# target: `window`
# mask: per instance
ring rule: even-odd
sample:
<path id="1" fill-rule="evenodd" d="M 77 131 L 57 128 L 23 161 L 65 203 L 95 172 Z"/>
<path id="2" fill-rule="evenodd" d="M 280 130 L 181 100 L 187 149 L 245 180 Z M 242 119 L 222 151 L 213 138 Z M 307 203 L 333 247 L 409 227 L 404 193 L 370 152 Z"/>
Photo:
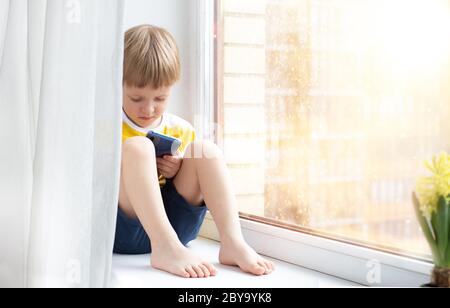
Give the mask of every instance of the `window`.
<path id="1" fill-rule="evenodd" d="M 415 218 L 411 200 L 416 180 L 423 170 L 423 161 L 442 150 L 450 151 L 450 41 L 450 3 L 444 0 L 218 0 L 217 79 L 217 116 L 219 124 L 219 143 L 223 146 L 234 183 L 242 215 L 283 226 L 395 252 L 428 258 L 429 251 Z"/>

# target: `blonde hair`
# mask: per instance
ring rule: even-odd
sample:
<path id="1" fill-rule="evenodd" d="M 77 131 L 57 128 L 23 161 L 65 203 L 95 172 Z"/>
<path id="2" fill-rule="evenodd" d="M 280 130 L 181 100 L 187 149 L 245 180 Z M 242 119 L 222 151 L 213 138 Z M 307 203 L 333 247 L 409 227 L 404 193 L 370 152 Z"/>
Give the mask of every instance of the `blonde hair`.
<path id="1" fill-rule="evenodd" d="M 179 52 L 175 39 L 167 30 L 149 25 L 142 25 L 130 29 L 126 32 L 125 37 L 124 70 L 123 83 L 132 86 L 140 88 L 150 86 L 156 89 L 173 85 L 180 79 L 181 71 Z"/>

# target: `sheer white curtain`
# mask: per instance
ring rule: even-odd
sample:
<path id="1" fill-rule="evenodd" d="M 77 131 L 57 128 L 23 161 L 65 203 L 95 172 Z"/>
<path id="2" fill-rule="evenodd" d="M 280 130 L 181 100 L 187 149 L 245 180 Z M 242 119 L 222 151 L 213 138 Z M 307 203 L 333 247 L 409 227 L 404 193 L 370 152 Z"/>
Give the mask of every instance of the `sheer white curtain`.
<path id="1" fill-rule="evenodd" d="M 0 286 L 63 287 L 103 287 L 109 284 L 119 186 L 121 131 L 123 32 L 123 0 L 0 0 Z"/>

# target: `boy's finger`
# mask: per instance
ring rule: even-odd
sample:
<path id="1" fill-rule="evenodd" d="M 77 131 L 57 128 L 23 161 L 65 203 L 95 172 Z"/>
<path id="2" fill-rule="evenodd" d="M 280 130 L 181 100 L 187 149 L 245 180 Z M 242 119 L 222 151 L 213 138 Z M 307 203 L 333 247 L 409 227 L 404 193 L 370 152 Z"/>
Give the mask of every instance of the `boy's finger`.
<path id="1" fill-rule="evenodd" d="M 157 158 L 157 160 L 156 158 L 157 164 L 163 163 L 165 161 L 161 158 Z"/>
<path id="2" fill-rule="evenodd" d="M 172 156 L 164 156 L 163 158 L 164 160 L 169 162 L 173 162 L 173 160 Z"/>
<path id="3" fill-rule="evenodd" d="M 158 163 L 156 164 L 158 164 L 172 168 L 176 167 L 176 164 L 173 163 L 165 160 L 160 160 L 156 162 Z"/>
<path id="4" fill-rule="evenodd" d="M 174 163 L 178 163 L 180 159 L 180 157 L 174 156 L 164 156 L 164 160 Z"/>
<path id="5" fill-rule="evenodd" d="M 163 158 L 157 158 L 157 163 L 163 163 L 167 164 L 168 163 L 172 163 L 170 161 L 166 160 Z"/>
<path id="6" fill-rule="evenodd" d="M 163 176 L 167 176 L 167 174 L 170 174 L 170 169 L 169 169 L 165 167 L 161 167 L 160 169 L 159 167 L 160 172 Z"/>
<path id="7" fill-rule="evenodd" d="M 178 168 L 180 164 L 177 162 L 165 161 L 162 163 L 172 168 Z"/>
<path id="8" fill-rule="evenodd" d="M 169 166 L 161 164 L 157 164 L 158 169 L 161 170 L 169 170 L 172 168 Z"/>

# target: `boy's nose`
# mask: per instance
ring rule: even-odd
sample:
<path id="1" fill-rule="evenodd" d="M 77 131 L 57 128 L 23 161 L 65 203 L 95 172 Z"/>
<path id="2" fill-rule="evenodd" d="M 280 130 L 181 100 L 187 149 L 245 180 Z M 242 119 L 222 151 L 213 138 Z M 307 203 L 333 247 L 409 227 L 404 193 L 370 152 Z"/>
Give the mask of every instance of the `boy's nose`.
<path id="1" fill-rule="evenodd" d="M 155 106 L 153 104 L 149 104 L 148 106 L 141 110 L 141 113 L 144 114 L 153 114 L 155 110 Z"/>

